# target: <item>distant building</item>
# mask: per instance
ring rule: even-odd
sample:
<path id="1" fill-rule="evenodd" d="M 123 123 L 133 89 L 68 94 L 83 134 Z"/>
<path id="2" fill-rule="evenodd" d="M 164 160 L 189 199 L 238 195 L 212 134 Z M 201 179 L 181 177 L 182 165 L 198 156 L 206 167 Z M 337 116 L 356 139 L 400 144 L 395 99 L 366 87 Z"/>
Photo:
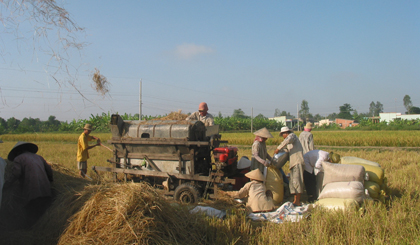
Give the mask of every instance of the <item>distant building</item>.
<path id="1" fill-rule="evenodd" d="M 329 125 L 334 123 L 334 121 L 329 119 L 324 119 L 322 120 L 321 120 L 317 123 L 314 124 L 320 126 L 324 125 L 329 126 Z"/>
<path id="2" fill-rule="evenodd" d="M 277 117 L 269 118 L 271 120 L 275 120 L 275 121 L 283 123 L 284 125 L 290 127 L 288 128 L 293 128 L 293 126 L 297 124 L 297 119 L 294 119 L 293 116 L 281 116 Z"/>
<path id="3" fill-rule="evenodd" d="M 336 118 L 335 121 L 336 124 L 343 129 L 345 129 L 347 127 L 353 127 L 358 125 L 360 124 L 354 121 L 355 120 L 344 119 Z"/>
<path id="4" fill-rule="evenodd" d="M 396 119 L 399 120 L 411 120 L 420 119 L 420 114 L 404 114 L 393 112 L 389 112 L 391 113 L 381 113 L 379 114 L 380 118 L 380 122 L 385 121 L 388 123 Z"/>

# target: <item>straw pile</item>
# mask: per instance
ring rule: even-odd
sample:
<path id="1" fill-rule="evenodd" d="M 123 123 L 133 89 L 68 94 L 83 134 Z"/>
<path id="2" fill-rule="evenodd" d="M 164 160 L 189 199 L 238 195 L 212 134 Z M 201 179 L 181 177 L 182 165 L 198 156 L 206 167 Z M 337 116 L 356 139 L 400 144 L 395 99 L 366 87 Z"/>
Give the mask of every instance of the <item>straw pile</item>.
<path id="1" fill-rule="evenodd" d="M 185 120 L 188 116 L 187 114 L 183 114 L 181 109 L 177 112 L 172 112 L 166 116 L 164 117 L 153 119 L 154 120 Z"/>
<path id="2" fill-rule="evenodd" d="M 94 81 L 96 91 L 102 95 L 103 96 L 107 93 L 109 92 L 108 85 L 109 87 L 109 82 L 108 82 L 106 77 L 100 74 L 100 71 L 96 68 L 95 67 L 95 71 L 92 77 L 93 83 Z"/>
<path id="3" fill-rule="evenodd" d="M 208 243 L 207 238 L 208 222 L 204 216 L 200 215 L 193 215 L 188 212 L 188 207 L 171 204 L 155 191 L 155 189 L 146 183 L 136 183 L 114 184 L 116 183 L 99 186 L 92 186 L 84 189 L 89 192 L 89 189 L 94 193 L 81 210 L 72 218 L 69 226 L 59 240 L 59 244 L 80 244 L 91 243 L 114 244 L 204 244 Z"/>
<path id="4" fill-rule="evenodd" d="M 166 198 L 156 189 L 145 183 L 98 183 L 92 186 L 89 181 L 77 177 L 77 173 L 58 164 L 52 163 L 54 174 L 53 188 L 56 194 L 54 202 L 37 223 L 29 230 L 24 230 L 19 227 L 20 221 L 24 221 L 18 201 L 2 207 L 0 218 L 1 227 L 0 231 L 1 243 L 8 244 L 128 244 L 220 244 L 229 243 L 241 239 L 241 243 L 246 244 L 249 240 L 253 230 L 249 221 L 245 219 L 246 215 L 244 207 L 234 202 L 229 198 L 222 198 L 216 201 L 206 201 L 199 205 L 208 205 L 218 209 L 228 210 L 229 216 L 224 220 L 208 217 L 201 214 L 190 214 L 189 210 L 194 206 L 186 206 L 175 203 L 172 198 Z M 3 198 L 3 205 L 8 200 Z"/>

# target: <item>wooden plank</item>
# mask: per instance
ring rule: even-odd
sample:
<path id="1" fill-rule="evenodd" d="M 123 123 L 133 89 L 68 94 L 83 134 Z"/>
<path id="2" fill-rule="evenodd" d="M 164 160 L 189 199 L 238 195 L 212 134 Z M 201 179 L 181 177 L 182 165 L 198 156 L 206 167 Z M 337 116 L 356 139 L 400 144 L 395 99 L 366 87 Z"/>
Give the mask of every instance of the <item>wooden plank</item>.
<path id="1" fill-rule="evenodd" d="M 210 144 L 209 142 L 205 141 L 196 141 L 176 140 L 166 140 L 146 139 L 140 138 L 124 139 L 118 140 L 115 138 L 111 139 L 113 140 L 108 141 L 108 143 L 115 144 L 127 144 L 148 145 L 184 145 L 188 146 L 192 145 L 203 146 L 209 146 Z"/>
<path id="2" fill-rule="evenodd" d="M 179 155 L 175 154 L 153 154 L 133 153 L 128 153 L 127 158 L 130 159 L 141 159 L 145 158 L 145 156 L 149 157 L 150 159 L 157 160 L 171 160 L 178 161 L 179 159 Z M 194 159 L 193 158 L 193 156 L 189 154 L 184 154 L 180 156 L 183 158 L 181 159 L 186 161 Z M 125 155 L 121 152 L 119 152 L 117 153 L 118 157 L 123 158 L 124 156 Z"/>
<path id="3" fill-rule="evenodd" d="M 92 169 L 98 171 L 114 172 L 115 173 L 134 174 L 147 176 L 158 177 L 170 177 L 167 175 L 180 179 L 188 180 L 203 181 L 207 182 L 208 181 L 212 181 L 211 176 L 205 176 L 193 175 L 193 176 L 186 174 L 179 174 L 173 173 L 175 174 L 169 174 L 166 172 L 161 172 L 146 170 L 141 170 L 127 169 L 117 168 L 105 167 L 97 166 L 93 166 Z M 233 179 L 227 179 L 227 178 L 218 183 L 226 183 L 235 184 L 235 180 Z"/>
<path id="4" fill-rule="evenodd" d="M 151 165 L 154 170 L 157 171 L 161 172 L 161 171 L 152 160 L 150 160 L 148 156 L 143 157 L 145 158 L 147 162 Z"/>

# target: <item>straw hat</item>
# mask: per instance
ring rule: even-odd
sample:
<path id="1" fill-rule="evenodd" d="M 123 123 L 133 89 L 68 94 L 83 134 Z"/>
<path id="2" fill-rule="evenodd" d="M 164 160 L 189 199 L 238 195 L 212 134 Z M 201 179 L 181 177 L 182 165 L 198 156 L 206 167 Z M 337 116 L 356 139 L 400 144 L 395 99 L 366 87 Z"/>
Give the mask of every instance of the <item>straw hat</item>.
<path id="1" fill-rule="evenodd" d="M 32 153 L 36 153 L 38 150 L 38 146 L 32 143 L 20 141 L 12 148 L 8 155 L 8 160 L 12 161 L 19 155 L 24 151 L 28 151 Z"/>
<path id="2" fill-rule="evenodd" d="M 340 155 L 336 153 L 330 152 L 329 155 L 329 159 L 330 159 L 332 163 L 339 163 L 341 159 Z"/>
<path id="3" fill-rule="evenodd" d="M 260 129 L 253 133 L 254 135 L 265 138 L 273 138 L 273 137 L 270 132 L 266 129 L 266 127 L 265 127 L 261 129 Z"/>
<path id="4" fill-rule="evenodd" d="M 265 181 L 265 179 L 260 170 L 259 169 L 255 169 L 255 170 L 249 172 L 244 175 L 250 179 L 260 181 Z"/>
<path id="5" fill-rule="evenodd" d="M 313 129 L 313 123 L 309 122 L 305 125 L 307 126 L 304 126 L 304 129 Z"/>
<path id="6" fill-rule="evenodd" d="M 282 133 L 288 132 L 292 132 L 292 131 L 289 127 L 285 126 L 286 127 L 282 127 L 280 133 L 279 132 L 280 136 Z"/>
<path id="7" fill-rule="evenodd" d="M 90 131 L 94 130 L 92 128 L 92 125 L 90 124 L 85 124 L 84 128 L 82 128 Z"/>

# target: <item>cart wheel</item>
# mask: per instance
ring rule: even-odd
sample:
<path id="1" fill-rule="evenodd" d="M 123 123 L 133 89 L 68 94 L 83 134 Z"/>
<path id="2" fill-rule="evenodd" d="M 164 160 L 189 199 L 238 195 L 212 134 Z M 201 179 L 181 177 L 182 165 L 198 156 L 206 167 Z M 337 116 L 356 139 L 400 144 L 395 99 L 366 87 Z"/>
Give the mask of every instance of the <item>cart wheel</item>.
<path id="1" fill-rule="evenodd" d="M 185 183 L 180 185 L 175 189 L 174 194 L 174 199 L 184 204 L 192 204 L 198 202 L 199 194 L 199 192 L 196 187 L 188 183 Z"/>

